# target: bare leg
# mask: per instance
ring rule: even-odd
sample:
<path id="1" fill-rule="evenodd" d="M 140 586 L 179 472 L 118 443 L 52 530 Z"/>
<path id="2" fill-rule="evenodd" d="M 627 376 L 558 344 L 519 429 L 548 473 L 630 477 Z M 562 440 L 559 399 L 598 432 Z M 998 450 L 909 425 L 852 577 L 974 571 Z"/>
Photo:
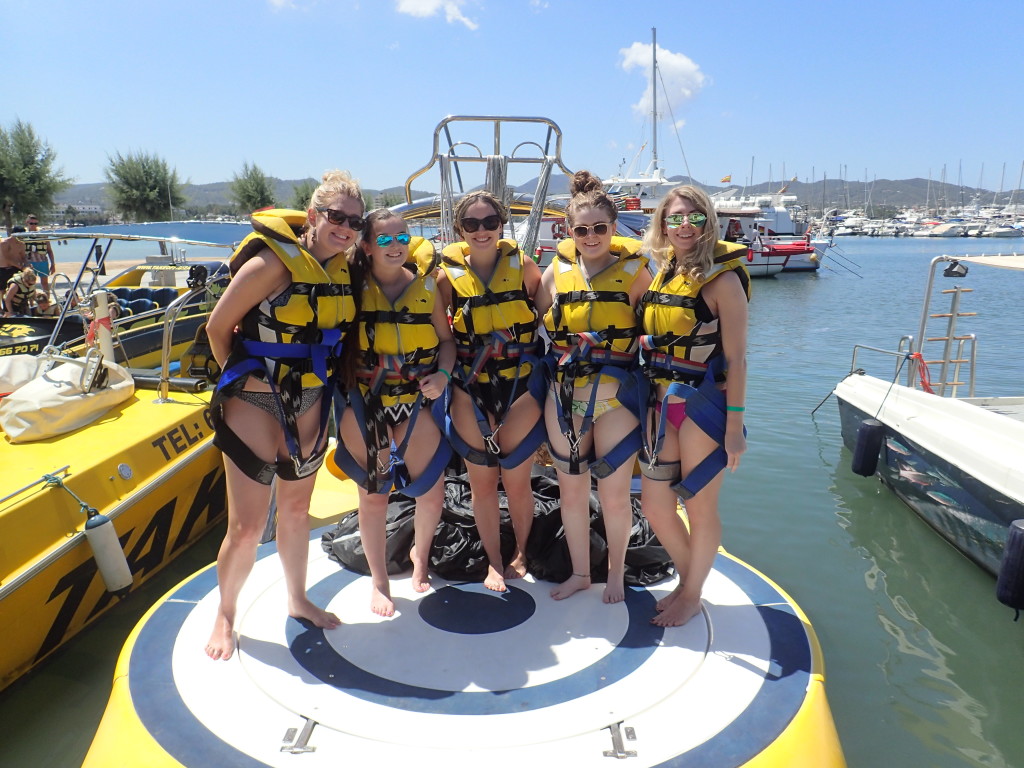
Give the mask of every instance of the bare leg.
<path id="1" fill-rule="evenodd" d="M 506 588 L 503 572 L 500 542 L 500 513 L 498 491 L 498 483 L 499 471 L 497 467 L 489 467 L 466 462 L 470 485 L 474 519 L 488 562 L 487 573 L 484 580 L 485 587 L 493 591 L 504 592 Z"/>
<path id="2" fill-rule="evenodd" d="M 598 481 L 598 492 L 602 510 L 608 546 L 608 576 L 603 598 L 604 603 L 616 603 L 625 599 L 624 575 L 624 564 L 632 523 L 632 510 L 630 496 L 630 487 L 635 454 L 630 456 L 610 475 Z M 636 417 L 624 408 L 618 408 L 603 415 L 595 424 L 595 453 L 599 456 L 607 455 L 637 424 Z"/>
<path id="3" fill-rule="evenodd" d="M 700 612 L 700 599 L 704 583 L 711 570 L 721 542 L 721 524 L 718 512 L 718 499 L 724 478 L 724 470 L 685 504 L 690 525 L 689 540 L 689 557 L 684 570 L 680 569 L 681 588 L 677 588 L 674 598 L 652 621 L 661 626 L 681 626 Z M 718 445 L 690 420 L 684 420 L 679 431 L 679 442 L 681 458 L 681 472 L 684 477 Z"/>
<path id="4" fill-rule="evenodd" d="M 395 607 L 390 592 L 390 585 L 386 562 L 386 517 L 388 498 L 385 494 L 368 493 L 363 488 L 359 488 L 359 530 L 363 549 L 371 574 L 372 586 L 370 607 L 372 612 L 381 616 L 388 617 L 394 615 Z"/>
<path id="5" fill-rule="evenodd" d="M 686 565 L 689 561 L 690 541 L 689 532 L 677 509 L 678 498 L 668 482 L 642 477 L 642 509 L 660 543 L 666 550 L 674 565 L 679 581 L 675 589 L 656 603 L 656 610 L 660 612 L 670 605 L 682 589 Z M 675 450 L 672 449 L 673 458 L 668 459 L 667 451 L 663 451 L 662 461 L 675 460 Z M 670 446 L 670 441 L 666 440 L 666 448 Z M 668 424 L 667 429 L 675 430 Z"/>
<path id="6" fill-rule="evenodd" d="M 250 479 L 225 455 L 224 460 L 228 494 L 228 526 L 217 559 L 217 572 L 220 600 L 212 632 L 205 649 L 208 656 L 216 660 L 227 660 L 234 654 L 234 629 L 238 596 L 255 562 L 257 547 L 265 524 L 270 498 L 270 488 Z"/>
<path id="7" fill-rule="evenodd" d="M 516 549 L 510 562 L 505 569 L 504 575 L 507 580 L 525 577 L 527 570 L 526 557 L 525 553 L 535 513 L 535 504 L 531 479 L 532 459 L 527 459 L 518 466 L 501 470 L 502 483 L 508 500 L 509 512 L 516 542 Z"/>
<path id="8" fill-rule="evenodd" d="M 425 592 L 430 588 L 429 565 L 430 552 L 441 516 L 444 497 L 444 472 L 442 471 L 431 488 L 417 498 L 414 522 L 414 544 L 411 556 L 413 564 L 412 585 L 415 592 Z M 430 465 L 443 438 L 438 427 L 431 417 L 429 411 L 423 410 L 418 416 L 406 449 L 404 459 L 411 478 L 415 481 L 420 478 Z M 395 441 L 400 444 L 408 427 L 407 422 L 395 428 Z"/>

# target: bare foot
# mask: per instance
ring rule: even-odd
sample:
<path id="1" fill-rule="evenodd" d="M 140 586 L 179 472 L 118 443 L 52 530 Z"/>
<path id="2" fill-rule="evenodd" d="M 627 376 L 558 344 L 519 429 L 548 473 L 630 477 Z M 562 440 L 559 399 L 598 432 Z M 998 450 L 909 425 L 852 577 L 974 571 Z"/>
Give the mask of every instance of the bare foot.
<path id="1" fill-rule="evenodd" d="M 564 599 L 580 591 L 588 589 L 591 584 L 590 577 L 573 574 L 564 582 L 551 590 L 550 594 L 553 599 L 558 600 Z"/>
<path id="2" fill-rule="evenodd" d="M 325 611 L 314 604 L 305 597 L 300 601 L 289 604 L 289 616 L 299 619 L 306 619 L 318 627 L 325 629 L 333 629 L 341 624 L 341 620 L 333 613 Z"/>
<path id="3" fill-rule="evenodd" d="M 613 580 L 610 576 L 609 578 L 602 597 L 604 603 L 609 604 L 618 603 L 624 601 L 625 596 L 623 580 L 619 579 Z"/>
<path id="4" fill-rule="evenodd" d="M 656 611 L 660 613 L 668 608 L 680 593 L 682 592 L 683 584 L 679 583 L 669 594 L 657 601 L 656 606 Z"/>
<path id="5" fill-rule="evenodd" d="M 424 565 L 419 564 L 414 561 L 412 579 L 412 585 L 415 592 L 422 593 L 430 589 L 431 585 L 428 568 Z"/>
<path id="6" fill-rule="evenodd" d="M 504 578 L 511 580 L 525 577 L 527 570 L 525 557 L 522 553 L 517 551 L 516 555 L 506 567 L 504 573 Z"/>
<path id="7" fill-rule="evenodd" d="M 214 660 L 229 660 L 233 654 L 235 647 L 234 635 L 232 625 L 224 615 L 218 611 L 213 631 L 205 648 L 207 655 Z"/>
<path id="8" fill-rule="evenodd" d="M 488 564 L 487 574 L 484 581 L 484 585 L 486 588 L 496 592 L 505 592 L 507 589 L 503 576 L 492 566 Z"/>
<path id="9" fill-rule="evenodd" d="M 385 617 L 393 616 L 395 611 L 395 607 L 389 592 L 389 586 L 385 586 L 383 590 L 373 584 L 371 596 L 371 611 L 375 614 Z"/>
<path id="10" fill-rule="evenodd" d="M 682 626 L 701 612 L 701 598 L 685 598 L 680 594 L 666 609 L 650 620 L 653 624 L 664 627 L 677 626 Z"/>

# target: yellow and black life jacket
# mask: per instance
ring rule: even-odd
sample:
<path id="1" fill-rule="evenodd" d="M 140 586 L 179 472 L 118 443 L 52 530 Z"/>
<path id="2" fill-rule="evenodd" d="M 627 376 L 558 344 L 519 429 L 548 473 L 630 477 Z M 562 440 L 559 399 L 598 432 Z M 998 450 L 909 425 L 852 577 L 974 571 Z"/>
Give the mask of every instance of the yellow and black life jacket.
<path id="1" fill-rule="evenodd" d="M 648 258 L 640 254 L 641 241 L 614 235 L 611 242 L 611 251 L 618 259 L 589 279 L 581 269 L 575 244 L 571 239 L 560 241 L 554 263 L 555 277 L 555 294 L 552 305 L 544 317 L 544 325 L 552 342 L 551 354 L 556 355 L 559 370 L 570 360 L 575 363 L 575 386 L 584 386 L 590 382 L 596 369 L 603 365 L 630 366 L 635 358 L 635 344 L 638 333 L 635 313 L 628 295 L 632 284 L 648 263 Z"/>
<path id="2" fill-rule="evenodd" d="M 381 405 L 385 407 L 414 402 L 419 394 L 419 379 L 436 369 L 439 340 L 432 322 L 432 314 L 436 299 L 436 280 L 425 257 L 425 249 L 410 243 L 410 260 L 418 265 L 415 276 L 394 302 L 390 301 L 371 273 L 366 274 L 362 294 L 359 327 L 360 362 L 357 374 L 360 390 L 364 398 L 379 396 Z M 425 267 L 431 270 L 424 275 Z"/>
<path id="3" fill-rule="evenodd" d="M 537 312 L 525 288 L 525 265 L 523 255 L 514 241 L 503 239 L 497 243 L 498 255 L 492 275 L 485 281 L 468 263 L 469 246 L 464 242 L 454 243 L 444 248 L 441 265 L 452 287 L 452 326 L 459 362 L 465 367 L 467 384 L 473 381 L 488 382 L 492 376 L 508 379 L 528 375 L 532 369 L 532 364 L 521 359 L 537 353 Z"/>
<path id="4" fill-rule="evenodd" d="M 245 339 L 263 342 L 317 344 L 322 340 L 321 330 L 340 329 L 342 335 L 356 319 L 356 307 L 347 257 L 344 253 L 337 254 L 321 265 L 300 243 L 298 237 L 306 223 L 306 213 L 298 210 L 274 209 L 253 213 L 251 219 L 254 231 L 246 237 L 232 255 L 230 262 L 231 273 L 235 274 L 248 259 L 264 249 L 269 249 L 279 257 L 292 276 L 292 283 L 282 294 L 272 299 L 265 299 L 247 313 L 240 324 L 240 334 Z M 280 383 L 291 369 L 287 364 L 268 357 L 265 362 L 276 383 Z M 301 383 L 303 387 L 321 386 L 329 383 L 311 371 L 303 371 Z M 326 372 L 332 374 L 334 360 Z"/>
<path id="5" fill-rule="evenodd" d="M 715 245 L 713 265 L 703 281 L 695 281 L 688 274 L 676 272 L 674 260 L 656 275 L 650 287 L 638 303 L 636 312 L 642 327 L 640 341 L 645 374 L 657 384 L 667 384 L 674 381 L 691 383 L 702 380 L 709 363 L 723 353 L 719 318 L 711 313 L 701 293 L 704 286 L 724 274 L 733 271 L 738 275 L 749 300 L 750 292 L 750 279 L 744 263 L 747 247 L 740 244 L 720 241 Z"/>

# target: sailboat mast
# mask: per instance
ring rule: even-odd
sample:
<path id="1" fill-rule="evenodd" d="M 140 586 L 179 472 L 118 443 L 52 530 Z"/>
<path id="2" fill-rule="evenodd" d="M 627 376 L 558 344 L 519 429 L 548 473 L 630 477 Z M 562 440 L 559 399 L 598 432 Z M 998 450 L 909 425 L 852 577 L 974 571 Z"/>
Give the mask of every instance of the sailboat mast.
<path id="1" fill-rule="evenodd" d="M 652 28 L 652 73 L 651 77 L 652 99 L 652 170 L 658 169 L 657 141 L 657 79 L 656 28 Z"/>

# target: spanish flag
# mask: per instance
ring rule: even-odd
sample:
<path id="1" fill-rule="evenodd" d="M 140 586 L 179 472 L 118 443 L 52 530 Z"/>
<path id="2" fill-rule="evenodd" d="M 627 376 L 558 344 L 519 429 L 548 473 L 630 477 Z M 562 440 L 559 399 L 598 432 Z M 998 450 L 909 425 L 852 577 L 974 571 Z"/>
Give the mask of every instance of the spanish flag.
<path id="1" fill-rule="evenodd" d="M 731 174 L 725 176 L 721 178 L 720 182 L 723 183 L 730 183 L 731 181 Z"/>

